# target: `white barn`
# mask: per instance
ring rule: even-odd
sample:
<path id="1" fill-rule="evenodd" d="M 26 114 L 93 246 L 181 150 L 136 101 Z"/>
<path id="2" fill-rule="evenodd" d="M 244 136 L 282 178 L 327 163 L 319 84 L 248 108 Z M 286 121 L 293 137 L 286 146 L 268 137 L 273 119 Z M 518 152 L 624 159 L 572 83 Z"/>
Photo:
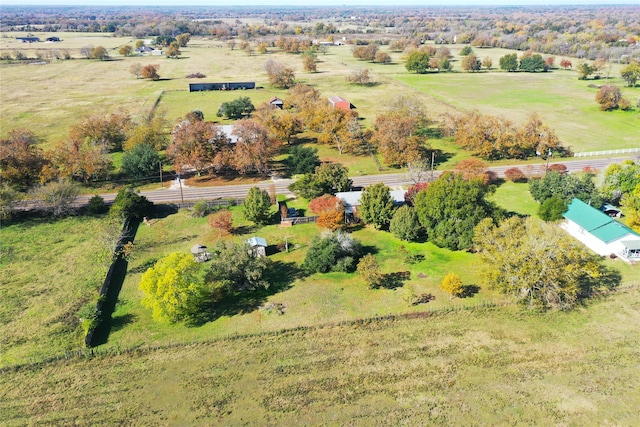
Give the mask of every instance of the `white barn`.
<path id="1" fill-rule="evenodd" d="M 565 220 L 561 226 L 572 236 L 598 254 L 604 256 L 615 255 L 626 261 L 640 261 L 640 235 L 628 227 L 599 210 L 592 207 L 578 199 L 573 199 L 564 215 Z"/>

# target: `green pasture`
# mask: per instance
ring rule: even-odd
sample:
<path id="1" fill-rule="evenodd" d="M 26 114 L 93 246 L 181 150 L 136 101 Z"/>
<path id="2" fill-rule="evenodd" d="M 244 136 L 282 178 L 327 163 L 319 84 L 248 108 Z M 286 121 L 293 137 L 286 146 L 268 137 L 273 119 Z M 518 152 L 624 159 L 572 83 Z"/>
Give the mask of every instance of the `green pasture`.
<path id="1" fill-rule="evenodd" d="M 401 423 L 412 425 L 636 425 L 640 420 L 636 404 L 640 398 L 638 361 L 640 296 L 637 286 L 627 287 L 572 312 L 531 313 L 509 307 L 444 313 L 432 317 L 337 324 L 222 340 L 211 339 L 205 342 L 130 351 L 117 351 L 87 359 L 77 358 L 1 372 L 0 378 L 0 417 L 6 426 L 39 425 L 256 425 L 394 425 Z M 265 314 L 254 321 L 269 321 L 278 314 Z"/>
<path id="2" fill-rule="evenodd" d="M 108 267 L 97 255 L 101 252 L 99 235 L 104 223 L 103 219 L 83 217 L 75 217 L 56 221 L 34 220 L 7 225 L 3 224 L 0 230 L 0 302 L 0 366 L 29 361 L 31 358 L 40 359 L 53 352 L 61 352 L 80 347 L 82 339 L 78 316 L 79 309 L 89 301 L 95 301 Z"/>
<path id="3" fill-rule="evenodd" d="M 590 83 L 603 84 L 603 81 L 578 81 L 574 73 L 562 71 L 554 71 L 546 73 L 510 73 L 500 72 L 478 73 L 452 73 L 417 75 L 401 74 L 394 76 L 397 80 L 425 93 L 442 103 L 446 103 L 458 112 L 474 111 L 506 117 L 516 123 L 522 123 L 530 113 L 536 113 L 555 130 L 564 145 L 571 147 L 575 151 L 592 151 L 608 149 L 637 147 L 639 142 L 640 126 L 640 116 L 637 110 L 627 112 L 621 111 L 606 112 L 600 111 L 595 99 L 596 90 L 588 87 Z M 639 88 L 623 88 L 623 95 L 634 101 L 640 94 Z"/>

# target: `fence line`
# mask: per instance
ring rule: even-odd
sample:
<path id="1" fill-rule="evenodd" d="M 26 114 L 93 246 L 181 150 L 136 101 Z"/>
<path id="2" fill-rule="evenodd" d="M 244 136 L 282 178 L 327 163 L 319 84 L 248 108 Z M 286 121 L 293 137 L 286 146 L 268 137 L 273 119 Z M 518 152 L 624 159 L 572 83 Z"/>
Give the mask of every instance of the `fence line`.
<path id="1" fill-rule="evenodd" d="M 243 205 L 245 198 L 234 198 L 232 199 L 219 199 L 205 200 L 210 208 L 214 208 Z M 186 201 L 184 202 L 172 202 L 171 204 L 181 209 L 184 208 L 193 208 L 194 205 L 200 201 Z"/>
<path id="2" fill-rule="evenodd" d="M 92 358 L 101 356 L 105 357 L 124 354 L 134 354 L 138 355 L 147 354 L 154 351 L 179 347 L 190 347 L 259 337 L 278 336 L 303 331 L 312 331 L 335 327 L 374 324 L 393 321 L 423 319 L 466 311 L 476 311 L 501 307 L 513 304 L 510 299 L 494 299 L 490 301 L 479 301 L 471 305 L 458 305 L 450 307 L 427 308 L 423 311 L 381 315 L 363 318 L 339 320 L 313 325 L 302 325 L 294 327 L 274 330 L 240 334 L 236 332 L 224 336 L 201 340 L 193 341 L 172 342 L 145 346 L 100 348 L 96 347 L 72 350 L 46 357 L 40 360 L 32 358 L 30 362 L 7 366 L 0 368 L 0 373 L 14 371 L 33 366 L 39 366 L 64 360 L 73 360 L 79 358 Z"/>
<path id="3" fill-rule="evenodd" d="M 291 225 L 302 224 L 310 223 L 313 222 L 317 222 L 318 218 L 318 216 L 311 216 L 309 217 L 290 217 L 281 219 L 281 224 L 284 223 L 291 223 Z"/>
<path id="4" fill-rule="evenodd" d="M 586 152 L 574 153 L 574 157 L 587 157 L 604 155 L 617 154 L 633 153 L 640 152 L 640 148 L 630 148 L 628 149 L 622 149 L 608 150 L 600 151 Z"/>

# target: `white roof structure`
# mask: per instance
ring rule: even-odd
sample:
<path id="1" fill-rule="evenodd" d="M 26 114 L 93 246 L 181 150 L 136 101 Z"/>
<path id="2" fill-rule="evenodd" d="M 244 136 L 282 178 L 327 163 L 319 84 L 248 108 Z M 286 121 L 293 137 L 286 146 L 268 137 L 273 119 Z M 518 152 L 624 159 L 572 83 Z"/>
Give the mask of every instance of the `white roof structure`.
<path id="1" fill-rule="evenodd" d="M 255 236 L 250 238 L 246 241 L 251 247 L 261 246 L 266 248 L 268 246 L 267 243 L 266 239 L 259 237 Z"/>
<path id="2" fill-rule="evenodd" d="M 360 199 L 363 191 L 350 191 L 348 192 L 340 192 L 336 193 L 336 197 L 344 202 L 345 208 L 346 213 L 352 213 L 354 207 L 360 206 Z M 404 195 L 406 191 L 404 190 L 391 190 L 390 194 L 393 200 L 394 204 L 400 205 L 405 203 Z"/>

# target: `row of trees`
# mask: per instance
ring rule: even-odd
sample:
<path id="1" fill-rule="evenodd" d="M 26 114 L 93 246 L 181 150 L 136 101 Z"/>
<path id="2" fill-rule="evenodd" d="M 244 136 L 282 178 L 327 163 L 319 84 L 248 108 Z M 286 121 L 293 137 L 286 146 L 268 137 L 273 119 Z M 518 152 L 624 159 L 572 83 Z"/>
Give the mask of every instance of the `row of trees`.
<path id="1" fill-rule="evenodd" d="M 455 143 L 461 147 L 471 151 L 474 155 L 491 160 L 508 158 L 525 159 L 539 155 L 546 156 L 551 153 L 566 152 L 566 149 L 562 147 L 555 131 L 543 123 L 540 117 L 536 114 L 531 114 L 525 122 L 518 126 L 503 117 L 487 115 L 475 111 L 459 115 L 444 115 L 442 126 L 443 134 L 453 136 Z"/>

